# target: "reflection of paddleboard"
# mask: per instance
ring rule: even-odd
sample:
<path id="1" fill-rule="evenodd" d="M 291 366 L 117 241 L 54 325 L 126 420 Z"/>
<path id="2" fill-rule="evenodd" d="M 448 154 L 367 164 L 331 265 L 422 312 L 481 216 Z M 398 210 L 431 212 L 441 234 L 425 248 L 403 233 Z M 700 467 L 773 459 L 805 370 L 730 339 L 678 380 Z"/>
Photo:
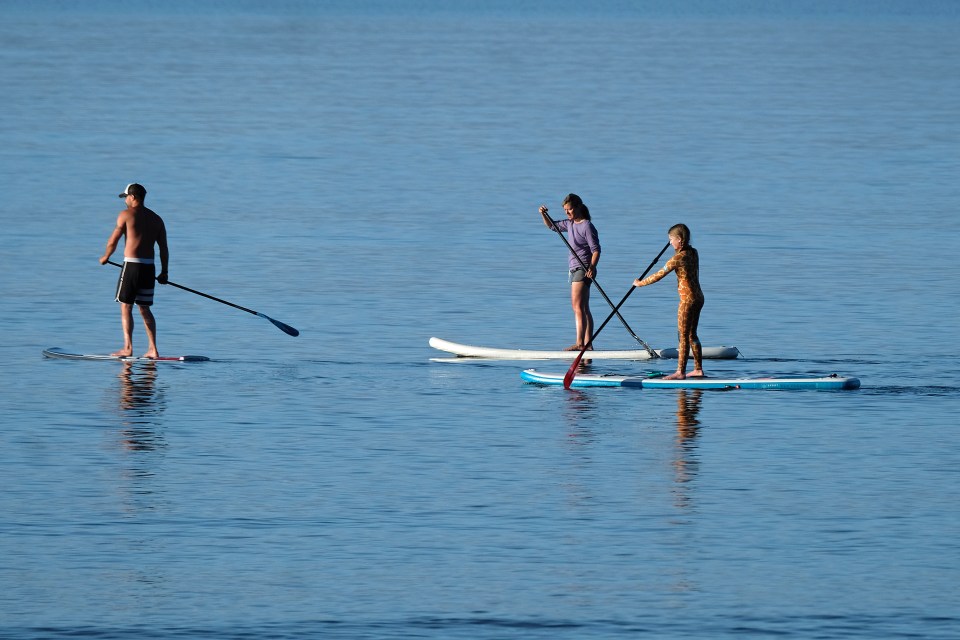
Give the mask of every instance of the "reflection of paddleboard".
<path id="1" fill-rule="evenodd" d="M 631 387 L 648 389 L 655 388 L 696 389 L 854 389 L 860 388 L 860 379 L 833 375 L 827 377 L 753 378 L 689 378 L 682 380 L 665 380 L 660 376 L 635 376 L 592 374 L 576 374 L 570 387 Z M 526 382 L 547 385 L 563 385 L 565 373 L 544 373 L 530 368 L 521 372 L 521 378 Z"/>
<path id="2" fill-rule="evenodd" d="M 109 355 L 85 354 L 77 354 L 68 352 L 58 347 L 53 347 L 42 351 L 43 355 L 47 357 L 78 360 L 100 360 L 130 362 L 190 362 L 209 361 L 209 357 L 197 355 L 171 356 L 163 356 L 159 358 L 149 358 L 133 356 L 129 357 L 121 357 Z"/>
<path id="3" fill-rule="evenodd" d="M 431 347 L 454 354 L 459 357 L 513 360 L 540 360 L 555 359 L 572 360 L 576 358 L 580 351 L 511 349 L 473 346 L 456 343 L 433 337 L 428 341 Z M 592 350 L 585 352 L 584 358 L 593 360 L 604 359 L 647 360 L 652 358 L 645 349 L 631 349 L 629 350 Z M 735 347 L 720 346 L 722 347 L 702 347 L 703 359 L 736 359 L 740 351 Z M 659 357 L 676 359 L 679 351 L 675 348 L 655 349 Z"/>

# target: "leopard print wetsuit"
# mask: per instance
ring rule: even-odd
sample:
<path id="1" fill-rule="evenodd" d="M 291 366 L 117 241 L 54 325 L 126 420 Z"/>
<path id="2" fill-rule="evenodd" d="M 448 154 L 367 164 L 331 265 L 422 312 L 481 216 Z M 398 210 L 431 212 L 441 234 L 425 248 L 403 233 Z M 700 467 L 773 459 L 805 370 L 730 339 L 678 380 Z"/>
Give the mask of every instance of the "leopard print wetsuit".
<path id="1" fill-rule="evenodd" d="M 661 270 L 641 281 L 637 286 L 645 286 L 661 280 L 670 272 L 675 270 L 678 278 L 678 292 L 680 299 L 678 310 L 679 356 L 678 371 L 685 372 L 689 353 L 691 349 L 694 357 L 695 370 L 702 370 L 702 348 L 697 333 L 700 315 L 705 299 L 699 283 L 699 256 L 695 248 L 688 246 L 683 248 L 670 258 Z"/>

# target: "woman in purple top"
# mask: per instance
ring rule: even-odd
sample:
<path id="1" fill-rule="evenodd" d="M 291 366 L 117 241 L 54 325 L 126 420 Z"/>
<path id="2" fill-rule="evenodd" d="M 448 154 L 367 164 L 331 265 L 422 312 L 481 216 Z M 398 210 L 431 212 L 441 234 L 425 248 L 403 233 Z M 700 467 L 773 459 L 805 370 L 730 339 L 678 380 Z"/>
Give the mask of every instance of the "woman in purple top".
<path id="1" fill-rule="evenodd" d="M 589 307 L 590 285 L 595 277 L 601 249 L 597 230 L 591 221 L 589 210 L 578 195 L 571 193 L 564 198 L 563 205 L 567 220 L 553 221 L 548 215 L 547 206 L 540 206 L 539 211 L 545 225 L 552 230 L 567 232 L 568 241 L 576 255 L 571 253 L 569 257 L 569 282 L 571 286 L 571 301 L 576 323 L 576 343 L 566 349 L 580 352 L 583 348 L 592 349 L 591 339 L 593 327 L 593 319 Z"/>

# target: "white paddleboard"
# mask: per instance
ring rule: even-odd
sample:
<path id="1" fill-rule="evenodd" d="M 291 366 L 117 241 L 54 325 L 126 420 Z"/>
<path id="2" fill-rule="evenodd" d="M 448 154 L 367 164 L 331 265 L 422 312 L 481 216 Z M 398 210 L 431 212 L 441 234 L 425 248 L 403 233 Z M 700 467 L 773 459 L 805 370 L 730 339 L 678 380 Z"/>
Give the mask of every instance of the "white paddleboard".
<path id="1" fill-rule="evenodd" d="M 191 362 L 210 361 L 209 357 L 198 355 L 168 356 L 163 356 L 159 358 L 148 358 L 136 356 L 122 357 L 109 355 L 91 354 L 80 354 L 72 353 L 58 347 L 53 347 L 42 351 L 45 357 L 78 360 L 99 360 L 129 362 Z"/>
<path id="2" fill-rule="evenodd" d="M 460 344 L 431 336 L 429 343 L 433 348 L 450 353 L 463 358 L 475 358 L 513 360 L 573 360 L 578 356 L 579 351 L 514 349 L 483 347 Z M 585 352 L 584 359 L 598 360 L 603 359 L 648 360 L 652 358 L 645 349 L 631 349 L 629 350 L 593 350 Z M 702 347 L 703 357 L 707 359 L 736 359 L 740 351 L 735 347 L 722 346 L 720 347 Z M 661 358 L 676 359 L 679 351 L 675 348 L 654 349 Z"/>
<path id="3" fill-rule="evenodd" d="M 689 378 L 682 380 L 666 380 L 659 374 L 640 376 L 593 374 L 584 373 L 575 375 L 570 387 L 630 387 L 648 389 L 660 388 L 683 389 L 774 389 L 778 390 L 797 389 L 835 390 L 846 389 L 856 389 L 860 387 L 860 379 L 835 375 L 822 377 L 744 378 Z M 563 385 L 565 373 L 550 373 L 540 372 L 534 369 L 528 369 L 521 372 L 521 379 L 527 382 L 544 385 Z"/>

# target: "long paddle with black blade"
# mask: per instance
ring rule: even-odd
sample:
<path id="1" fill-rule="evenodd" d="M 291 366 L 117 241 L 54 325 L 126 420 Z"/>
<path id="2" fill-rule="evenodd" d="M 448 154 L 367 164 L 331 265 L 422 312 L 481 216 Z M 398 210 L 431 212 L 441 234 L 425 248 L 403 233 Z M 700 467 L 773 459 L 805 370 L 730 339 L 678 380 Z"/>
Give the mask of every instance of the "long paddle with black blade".
<path id="1" fill-rule="evenodd" d="M 659 358 L 659 355 L 633 331 L 619 312 L 605 292 L 601 287 L 598 281 L 594 277 L 593 282 L 598 290 L 626 329 L 637 342 L 645 348 L 652 358 Z M 555 221 L 545 213 L 541 213 L 545 220 L 549 220 L 551 227 L 562 240 L 569 250 L 576 258 L 578 262 L 585 271 L 590 271 L 588 267 L 576 252 L 558 227 Z"/>
<path id="2" fill-rule="evenodd" d="M 299 335 L 299 331 L 291 326 L 270 317 L 264 314 L 233 303 L 167 280 L 166 284 L 201 296 L 241 310 L 268 320 L 282 331 L 287 334 L 294 337 Z M 111 260 L 107 260 L 108 263 L 122 268 L 122 265 Z"/>
<path id="3" fill-rule="evenodd" d="M 565 389 L 570 389 L 571 384 L 576 374 L 577 370 L 589 344 L 582 349 L 565 375 L 563 381 Z M 615 307 L 613 311 L 593 334 L 590 341 L 592 343 L 593 341 L 624 303 L 636 287 L 632 286 Z M 670 247 L 670 243 L 668 242 L 640 276 L 638 279 L 642 280 L 647 274 L 656 264 L 665 251 Z"/>

